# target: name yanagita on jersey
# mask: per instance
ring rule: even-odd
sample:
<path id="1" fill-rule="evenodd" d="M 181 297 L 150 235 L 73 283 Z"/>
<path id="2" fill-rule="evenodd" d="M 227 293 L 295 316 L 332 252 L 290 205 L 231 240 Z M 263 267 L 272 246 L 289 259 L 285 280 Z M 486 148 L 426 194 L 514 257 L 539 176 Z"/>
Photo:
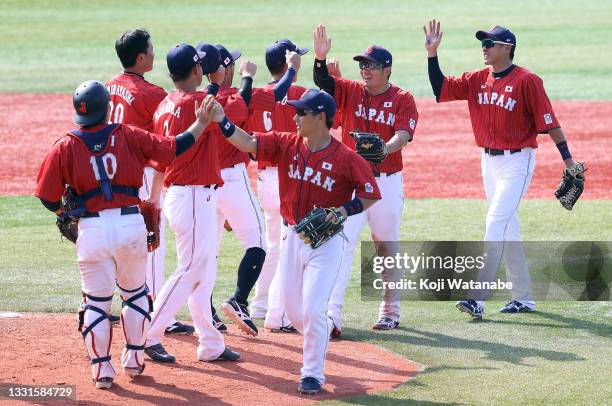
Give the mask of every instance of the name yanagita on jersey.
<path id="1" fill-rule="evenodd" d="M 129 105 L 131 105 L 134 99 L 134 97 L 131 92 L 123 87 L 123 86 L 115 84 L 111 84 L 106 86 L 106 87 L 109 92 L 111 96 L 116 96 L 115 95 L 125 100 L 125 102 Z"/>

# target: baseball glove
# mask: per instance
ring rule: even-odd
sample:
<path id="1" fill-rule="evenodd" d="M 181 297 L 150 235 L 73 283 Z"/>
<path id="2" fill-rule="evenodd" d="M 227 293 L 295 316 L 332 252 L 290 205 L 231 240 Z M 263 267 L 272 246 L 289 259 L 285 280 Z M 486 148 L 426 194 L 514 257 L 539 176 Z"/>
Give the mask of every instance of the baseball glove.
<path id="1" fill-rule="evenodd" d="M 361 156 L 368 161 L 378 164 L 384 161 L 387 155 L 387 149 L 385 141 L 377 134 L 357 131 L 354 131 L 349 134 L 355 139 L 356 147 L 356 152 Z"/>
<path id="2" fill-rule="evenodd" d="M 312 211 L 305 216 L 294 228 L 295 232 L 298 233 L 305 244 L 310 244 L 313 249 L 318 248 L 330 239 L 343 230 L 343 222 L 347 219 L 338 208 L 319 208 L 315 207 Z M 327 221 L 326 219 L 329 213 L 333 213 L 333 218 Z"/>
<path id="3" fill-rule="evenodd" d="M 146 202 L 139 203 L 140 212 L 144 219 L 145 224 L 147 229 L 147 241 L 148 251 L 151 252 L 158 248 L 160 244 L 160 231 L 161 211 L 158 207 L 157 209 L 153 204 Z"/>
<path id="4" fill-rule="evenodd" d="M 62 209 L 56 220 L 56 224 L 60 232 L 61 236 L 76 244 L 78 236 L 78 222 L 81 215 L 85 213 L 86 210 L 82 201 L 70 186 L 66 186 L 61 201 L 61 205 Z"/>
<path id="5" fill-rule="evenodd" d="M 583 162 L 578 162 L 569 168 L 565 168 L 562 179 L 555 193 L 555 197 L 559 200 L 562 206 L 571 211 L 584 189 L 584 173 L 586 169 Z"/>

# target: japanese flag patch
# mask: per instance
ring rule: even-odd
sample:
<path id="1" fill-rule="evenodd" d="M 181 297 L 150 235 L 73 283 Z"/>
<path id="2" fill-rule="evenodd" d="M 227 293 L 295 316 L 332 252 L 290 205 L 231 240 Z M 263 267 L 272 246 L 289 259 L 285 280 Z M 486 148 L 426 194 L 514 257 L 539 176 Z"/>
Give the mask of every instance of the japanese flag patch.
<path id="1" fill-rule="evenodd" d="M 548 114 L 544 114 L 544 118 L 545 124 L 552 124 L 552 119 L 551 114 L 547 113 Z"/>
<path id="2" fill-rule="evenodd" d="M 332 164 L 327 162 L 323 162 L 321 166 L 323 170 L 331 170 L 332 168 Z"/>
<path id="3" fill-rule="evenodd" d="M 372 185 L 370 183 L 366 183 L 365 186 L 365 192 L 368 193 L 373 193 L 374 190 Z"/>
<path id="4" fill-rule="evenodd" d="M 416 123 L 414 119 L 410 119 L 409 124 L 410 129 L 412 130 L 416 129 L 415 128 Z"/>
<path id="5" fill-rule="evenodd" d="M 384 102 L 384 108 L 387 108 L 392 107 L 392 102 L 390 101 L 388 102 Z"/>

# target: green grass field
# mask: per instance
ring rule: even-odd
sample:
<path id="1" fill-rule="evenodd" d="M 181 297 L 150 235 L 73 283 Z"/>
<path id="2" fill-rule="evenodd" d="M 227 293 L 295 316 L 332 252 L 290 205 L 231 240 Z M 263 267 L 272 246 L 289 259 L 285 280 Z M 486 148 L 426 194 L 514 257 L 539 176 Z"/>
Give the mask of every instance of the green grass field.
<path id="1" fill-rule="evenodd" d="M 114 49 L 114 40 L 128 28 L 145 27 L 152 33 L 156 53 L 155 68 L 146 78 L 170 90 L 165 59 L 166 51 L 176 43 L 220 42 L 258 64 L 257 86 L 269 80 L 263 56 L 267 44 L 287 36 L 301 46 L 311 47 L 311 32 L 316 24 L 325 23 L 334 44 L 330 55 L 340 58 L 343 75 L 356 79 L 358 71 L 350 58 L 374 42 L 389 48 L 394 57 L 392 82 L 420 97 L 432 97 L 427 74 L 422 27 L 431 17 L 441 19 L 445 35 L 439 52 L 443 72 L 452 75 L 482 67 L 481 50 L 473 32 L 499 24 L 508 26 L 517 34 L 518 45 L 515 62 L 538 73 L 544 80 L 550 98 L 556 99 L 611 100 L 612 42 L 612 2 L 605 0 L 582 1 L 558 0 L 497 2 L 483 1 L 326 1 L 294 2 L 278 1 L 128 1 L 7 0 L 0 2 L 0 92 L 70 93 L 80 82 L 90 79 L 106 80 L 121 70 Z M 538 312 L 517 316 L 503 316 L 496 311 L 503 303 L 488 303 L 486 322 L 472 323 L 448 302 L 404 302 L 401 328 L 377 335 L 369 329 L 377 314 L 376 303 L 360 301 L 359 274 L 354 271 L 348 292 L 344 338 L 371 342 L 425 365 L 426 371 L 394 391 L 345 400 L 347 404 L 373 405 L 434 404 L 612 404 L 612 354 L 612 304 L 608 302 L 539 302 Z M 0 311 L 74 312 L 80 302 L 80 285 L 74 245 L 60 239 L 52 216 L 33 197 L 0 197 Z M 566 214 L 555 201 L 527 200 L 520 205 L 523 240 L 612 240 L 612 201 L 580 201 L 574 211 Z M 401 235 L 402 240 L 480 240 L 483 234 L 486 205 L 483 200 L 425 199 L 407 201 Z M 225 233 L 215 291 L 217 302 L 226 298 L 233 288 L 240 247 L 233 235 Z M 304 57 L 298 83 L 311 88 L 312 52 Z M 174 271 L 176 256 L 172 231 L 168 231 L 166 273 Z M 178 317 L 189 318 L 185 308 Z"/>
<path id="2" fill-rule="evenodd" d="M 359 74 L 351 57 L 373 43 L 385 45 L 394 55 L 393 82 L 401 87 L 409 89 L 418 97 L 431 96 L 431 89 L 428 81 L 422 27 L 431 17 L 443 21 L 444 39 L 439 53 L 444 73 L 456 74 L 482 66 L 481 50 L 473 32 L 499 24 L 509 26 L 517 35 L 516 63 L 526 66 L 542 76 L 552 99 L 611 99 L 612 81 L 608 80 L 612 59 L 603 56 L 612 52 L 610 25 L 612 18 L 612 3 L 606 0 L 579 1 L 561 0 L 494 2 L 479 0 L 464 2 L 446 0 L 433 2 L 417 1 L 314 1 L 289 3 L 280 0 L 243 2 L 234 0 L 189 2 L 183 1 L 103 1 L 65 0 L 49 1 L 5 0 L 0 3 L 0 34 L 3 44 L 0 48 L 0 92 L 70 92 L 82 81 L 90 79 L 106 80 L 121 69 L 114 50 L 114 42 L 127 28 L 145 26 L 152 34 L 157 56 L 154 71 L 147 76 L 152 80 L 168 89 L 172 86 L 167 74 L 165 56 L 168 49 L 178 42 L 198 43 L 202 42 L 221 43 L 241 50 L 244 56 L 256 62 L 260 68 L 254 83 L 261 84 L 269 79 L 264 61 L 265 47 L 276 39 L 289 37 L 301 46 L 311 47 L 313 27 L 320 23 L 326 24 L 333 41 L 331 56 L 340 57 L 344 75 L 353 79 Z M 304 60 L 304 72 L 300 77 L 299 83 L 312 88 L 310 53 Z"/>
<path id="3" fill-rule="evenodd" d="M 369 327 L 376 317 L 377 303 L 362 301 L 360 297 L 358 264 L 356 260 L 347 299 L 344 335 L 346 339 L 372 342 L 425 365 L 425 372 L 394 391 L 346 400 L 353 404 L 404 404 L 408 401 L 420 401 L 424 404 L 446 403 L 455 404 L 605 404 L 612 395 L 610 391 L 612 328 L 612 305 L 608 302 L 540 302 L 538 312 L 519 316 L 498 314 L 497 310 L 504 303 L 490 302 L 485 322 L 473 323 L 454 309 L 453 302 L 403 302 L 402 328 L 386 333 L 373 333 Z M 74 312 L 80 302 L 80 280 L 76 266 L 74 245 L 66 241 L 62 242 L 53 223 L 54 218 L 33 197 L 2 197 L 0 201 L 0 269 L 0 310 L 50 312 Z M 560 209 L 555 201 L 528 200 L 521 205 L 524 240 L 612 240 L 612 201 L 581 201 L 572 214 L 559 221 Z M 407 240 L 478 240 L 482 235 L 485 204 L 479 200 L 427 200 L 407 200 L 401 236 Z M 232 293 L 240 246 L 232 233 L 224 233 L 224 241 L 219 259 L 219 273 L 215 290 L 218 303 Z M 170 230 L 167 240 L 166 273 L 173 272 L 176 262 L 174 239 Z M 184 308 L 178 315 L 182 318 L 190 318 Z M 531 213 L 539 213 L 537 219 L 529 220 Z"/>

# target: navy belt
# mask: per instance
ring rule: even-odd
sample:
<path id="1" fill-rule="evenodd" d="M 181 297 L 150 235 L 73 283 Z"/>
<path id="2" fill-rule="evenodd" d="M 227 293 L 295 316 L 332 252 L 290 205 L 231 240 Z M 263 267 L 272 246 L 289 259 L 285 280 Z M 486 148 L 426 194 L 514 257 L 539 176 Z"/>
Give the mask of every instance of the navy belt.
<path id="1" fill-rule="evenodd" d="M 139 210 L 138 206 L 129 206 L 127 207 L 121 207 L 121 215 L 125 215 L 138 214 Z M 86 218 L 96 217 L 100 217 L 100 216 L 99 212 L 86 212 L 86 213 L 81 216 L 81 217 Z"/>
<path id="2" fill-rule="evenodd" d="M 391 172 L 389 173 L 381 172 L 374 170 L 373 173 L 374 177 L 381 177 L 379 176 L 384 175 L 389 176 L 399 172 L 400 171 Z"/>
<path id="3" fill-rule="evenodd" d="M 495 156 L 504 155 L 507 150 L 511 154 L 521 152 L 522 149 L 503 150 L 487 148 L 485 146 L 484 151 L 485 153 L 490 155 L 491 156 Z"/>
<path id="4" fill-rule="evenodd" d="M 218 187 L 218 185 L 214 184 L 212 185 L 205 185 L 201 187 L 206 188 L 213 188 L 213 190 L 216 190 Z M 178 184 L 174 183 L 170 185 L 173 186 L 178 186 L 180 187 L 195 186 L 193 185 Z"/>

